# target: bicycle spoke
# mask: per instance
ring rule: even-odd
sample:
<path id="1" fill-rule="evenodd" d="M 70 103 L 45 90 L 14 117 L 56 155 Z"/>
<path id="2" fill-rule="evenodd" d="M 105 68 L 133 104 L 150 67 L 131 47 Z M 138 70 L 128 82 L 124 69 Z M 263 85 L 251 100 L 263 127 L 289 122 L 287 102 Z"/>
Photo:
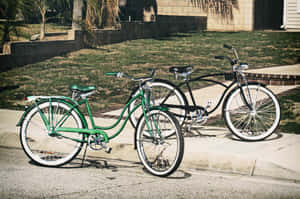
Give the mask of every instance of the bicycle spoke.
<path id="1" fill-rule="evenodd" d="M 139 156 L 144 165 L 152 174 L 161 176 L 165 176 L 170 174 L 175 171 L 182 159 L 183 151 L 182 145 L 183 139 L 179 126 L 176 126 L 169 114 L 156 110 L 152 110 L 154 111 L 150 111 L 148 118 L 152 124 L 151 126 L 153 134 L 153 137 L 149 137 L 147 132 L 144 131 L 148 128 L 144 119 L 139 124 L 137 134 L 136 142 Z M 172 131 L 172 135 L 170 136 L 170 132 L 168 131 Z M 146 134 L 146 136 L 143 135 Z"/>
<path id="2" fill-rule="evenodd" d="M 239 119 L 241 120 L 236 120 L 235 119 L 234 124 L 237 128 L 237 129 L 241 129 L 240 128 L 244 123 L 246 121 L 248 117 L 247 115 L 242 118 Z"/>

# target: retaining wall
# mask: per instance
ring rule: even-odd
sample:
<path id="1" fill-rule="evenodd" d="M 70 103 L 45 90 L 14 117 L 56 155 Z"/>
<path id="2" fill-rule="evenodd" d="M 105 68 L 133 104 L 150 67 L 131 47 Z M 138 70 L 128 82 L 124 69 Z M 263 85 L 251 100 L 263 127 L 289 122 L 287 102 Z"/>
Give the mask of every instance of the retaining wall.
<path id="1" fill-rule="evenodd" d="M 143 23 L 141 22 L 125 22 L 121 24 L 121 30 L 95 30 L 89 33 L 84 34 L 80 31 L 69 31 L 68 40 L 44 41 L 13 42 L 7 44 L 4 50 L 4 55 L 0 55 L 0 71 L 5 71 L 12 68 L 41 61 L 46 59 L 66 53 L 78 50 L 85 47 L 96 45 L 102 45 L 137 39 L 159 37 L 166 36 L 171 33 L 192 31 L 195 30 L 206 30 L 206 17 L 197 17 L 189 16 L 191 17 L 179 16 L 158 16 L 156 22 Z"/>
<path id="2" fill-rule="evenodd" d="M 80 39 L 82 32 L 76 32 L 70 31 L 69 36 L 70 40 L 41 41 L 12 42 L 6 44 L 3 50 L 3 55 L 0 56 L 0 71 L 5 71 L 15 67 L 22 66 L 27 64 L 31 64 L 37 62 L 59 55 L 73 51 L 78 50 L 84 46 Z"/>
<path id="3" fill-rule="evenodd" d="M 178 32 L 201 31 L 206 30 L 207 21 L 207 17 L 181 16 L 158 16 L 156 22 L 149 22 L 145 23 L 141 22 L 122 22 L 120 30 L 95 30 L 85 35 L 84 43 L 88 45 L 102 45 L 121 42 L 123 41 L 130 40 L 146 38 L 152 38 L 168 36 L 169 34 Z"/>

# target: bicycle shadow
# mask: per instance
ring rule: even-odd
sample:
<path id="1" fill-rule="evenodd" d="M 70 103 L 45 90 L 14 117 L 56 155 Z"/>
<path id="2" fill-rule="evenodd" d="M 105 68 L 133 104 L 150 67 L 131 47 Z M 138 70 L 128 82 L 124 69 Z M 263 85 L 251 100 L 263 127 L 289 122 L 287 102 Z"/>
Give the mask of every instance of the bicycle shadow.
<path id="1" fill-rule="evenodd" d="M 77 157 L 69 163 L 65 165 L 60 167 L 56 167 L 56 168 L 63 169 L 75 169 L 90 168 L 94 168 L 98 169 L 107 170 L 111 172 L 118 172 L 123 169 L 137 169 L 150 176 L 154 176 L 146 170 L 140 162 L 127 160 L 110 158 L 105 158 L 93 156 L 86 156 L 86 157 L 83 162 L 83 157 Z M 184 179 L 188 178 L 192 176 L 192 174 L 188 173 L 188 172 L 181 169 L 176 170 L 173 174 L 164 178 L 169 179 Z M 45 167 L 38 164 L 32 161 L 29 161 L 29 163 L 36 166 Z M 114 178 L 109 180 L 112 180 L 117 178 L 112 177 Z"/>
<path id="2" fill-rule="evenodd" d="M 268 142 L 277 140 L 282 138 L 283 136 L 283 134 L 279 132 L 274 132 L 271 136 L 266 138 L 266 139 L 259 141 L 249 141 L 243 140 L 239 138 L 232 134 L 227 135 L 227 138 L 233 140 L 233 141 L 246 142 Z"/>
<path id="3" fill-rule="evenodd" d="M 184 137 L 190 137 L 190 138 L 194 137 L 198 137 L 203 138 L 203 137 L 212 138 L 225 138 L 229 139 L 233 141 L 244 142 L 267 142 L 277 140 L 282 138 L 283 136 L 283 134 L 279 132 L 275 132 L 270 136 L 263 140 L 259 141 L 249 141 L 243 140 L 237 137 L 233 134 L 227 129 L 225 128 L 221 128 L 210 126 L 194 126 L 196 127 L 192 127 L 190 130 L 184 129 L 183 128 Z"/>
<path id="4" fill-rule="evenodd" d="M 210 126 L 194 126 L 189 129 L 187 128 L 183 128 L 184 137 L 191 137 L 189 138 L 196 137 L 202 137 L 200 138 L 207 137 L 212 137 L 210 138 L 217 137 L 226 137 L 231 133 L 221 128 Z"/>

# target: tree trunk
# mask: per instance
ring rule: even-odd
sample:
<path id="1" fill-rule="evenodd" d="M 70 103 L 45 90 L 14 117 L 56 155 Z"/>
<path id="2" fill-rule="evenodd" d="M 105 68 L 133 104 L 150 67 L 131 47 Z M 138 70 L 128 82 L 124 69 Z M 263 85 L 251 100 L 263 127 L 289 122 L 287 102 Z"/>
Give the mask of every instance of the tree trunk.
<path id="1" fill-rule="evenodd" d="M 40 40 L 44 40 L 45 38 L 45 26 L 46 20 L 45 11 L 42 15 L 41 32 L 40 30 Z"/>
<path id="2" fill-rule="evenodd" d="M 101 28 L 102 26 L 102 21 L 103 5 L 103 1 L 105 0 L 88 0 L 87 2 L 86 19 L 86 23 L 89 29 L 97 28 Z"/>
<path id="3" fill-rule="evenodd" d="M 112 27 L 116 25 L 117 25 L 116 18 L 117 20 L 118 14 L 118 0 L 106 0 L 105 3 L 104 11 L 103 16 L 103 25 L 106 27 Z"/>

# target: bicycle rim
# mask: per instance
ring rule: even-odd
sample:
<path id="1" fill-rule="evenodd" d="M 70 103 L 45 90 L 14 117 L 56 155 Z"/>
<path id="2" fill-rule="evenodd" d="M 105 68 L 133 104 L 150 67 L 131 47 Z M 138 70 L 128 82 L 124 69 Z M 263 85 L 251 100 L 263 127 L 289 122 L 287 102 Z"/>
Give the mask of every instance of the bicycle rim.
<path id="1" fill-rule="evenodd" d="M 232 132 L 237 136 L 242 139 L 252 141 L 256 141 L 265 139 L 273 133 L 279 124 L 280 118 L 280 107 L 278 102 L 274 94 L 268 89 L 264 87 L 257 85 L 249 85 L 249 92 L 246 86 L 243 86 L 242 88 L 245 94 L 246 99 L 252 108 L 254 110 L 250 110 L 248 106 L 246 106 L 242 97 L 239 89 L 235 90 L 229 97 L 226 103 L 225 108 L 225 120 L 227 125 Z M 249 94 L 251 97 L 251 101 L 250 99 Z"/>
<path id="2" fill-rule="evenodd" d="M 141 161 L 147 170 L 152 174 L 158 176 L 167 176 L 173 173 L 179 166 L 182 160 L 184 151 L 184 140 L 178 123 L 176 119 L 168 113 L 159 111 L 151 111 L 147 115 L 149 125 L 152 133 L 153 133 L 153 137 L 148 136 L 149 134 L 149 130 L 144 117 L 141 117 L 138 124 L 136 138 L 136 142 L 138 154 Z M 165 136 L 171 134 L 173 136 Z"/>
<path id="3" fill-rule="evenodd" d="M 35 107 L 27 114 L 23 122 L 20 130 L 21 134 L 20 133 L 21 142 L 23 149 L 30 159 L 39 164 L 45 166 L 59 166 L 67 163 L 73 159 L 80 151 L 83 143 L 77 142 L 70 139 L 65 138 L 61 136 L 50 136 L 42 119 L 37 107 Z M 50 102 L 45 102 L 38 105 L 38 106 L 41 111 L 47 117 L 48 121 L 51 116 L 54 126 L 60 119 L 64 114 L 71 109 L 65 104 L 58 102 L 51 102 L 51 112 L 49 115 L 50 107 Z M 80 118 L 75 111 L 71 111 L 68 118 L 60 127 L 82 128 L 83 126 Z M 83 140 L 83 134 L 77 133 L 68 133 L 60 132 L 63 136 L 67 136 L 69 138 Z"/>

